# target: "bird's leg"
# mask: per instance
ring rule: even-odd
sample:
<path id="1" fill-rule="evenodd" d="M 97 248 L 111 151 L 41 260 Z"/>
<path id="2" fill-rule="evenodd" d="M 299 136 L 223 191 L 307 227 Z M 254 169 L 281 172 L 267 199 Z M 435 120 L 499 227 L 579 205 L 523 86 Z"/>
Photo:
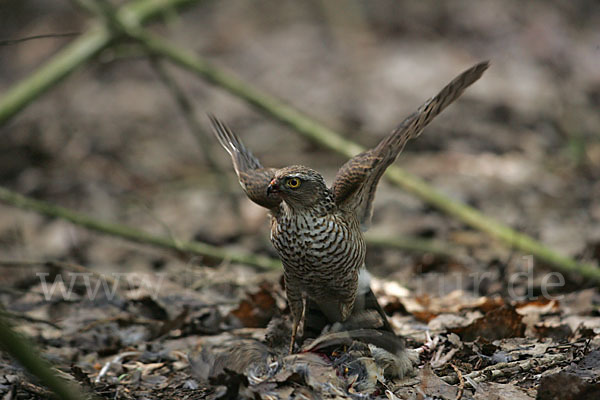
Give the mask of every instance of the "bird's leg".
<path id="1" fill-rule="evenodd" d="M 301 327 L 302 327 L 301 332 L 300 334 L 303 335 L 304 334 L 305 324 L 305 318 L 307 306 L 307 297 L 306 293 L 303 293 L 302 296 L 302 310 L 300 319 Z"/>
<path id="2" fill-rule="evenodd" d="M 305 314 L 306 296 L 288 286 L 286 289 L 288 300 L 289 305 L 292 316 L 292 328 L 290 345 L 289 350 L 289 354 L 293 353 L 294 346 L 297 333 L 300 322 L 303 321 Z"/>
<path id="3" fill-rule="evenodd" d="M 292 330 L 290 343 L 289 350 L 289 355 L 293 354 L 293 352 L 295 341 L 297 330 L 299 322 L 296 318 L 293 318 Z"/>
<path id="4" fill-rule="evenodd" d="M 299 326 L 301 325 L 301 329 L 300 336 L 302 336 L 305 328 L 305 316 L 307 305 L 307 297 L 304 293 L 302 296 L 300 318 L 293 317 L 293 322 L 291 339 L 290 343 L 289 354 L 293 354 L 293 349 Z"/>

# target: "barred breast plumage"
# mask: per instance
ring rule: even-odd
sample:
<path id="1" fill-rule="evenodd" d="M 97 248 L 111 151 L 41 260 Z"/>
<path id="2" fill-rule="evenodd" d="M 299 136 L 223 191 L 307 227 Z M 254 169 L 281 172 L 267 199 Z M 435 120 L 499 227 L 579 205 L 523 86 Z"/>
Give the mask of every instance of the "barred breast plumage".
<path id="1" fill-rule="evenodd" d="M 350 315 L 357 300 L 359 281 L 365 282 L 371 297 L 370 301 L 361 300 L 361 306 L 369 302 L 375 303 L 373 294 L 368 289 L 368 275 L 363 268 L 365 246 L 361 231 L 370 225 L 373 201 L 378 182 L 388 166 L 395 160 L 409 139 L 417 137 L 438 114 L 461 95 L 467 87 L 479 79 L 488 66 L 487 61 L 471 67 L 455 78 L 435 96 L 429 99 L 387 136 L 375 147 L 352 158 L 341 167 L 331 188 L 327 187 L 321 175 L 312 169 L 301 166 L 293 166 L 279 169 L 264 168 L 233 132 L 219 120 L 211 116 L 211 120 L 216 137 L 231 156 L 241 186 L 252 201 L 270 210 L 272 215 L 271 240 L 283 262 L 287 297 L 293 319 L 292 336 L 290 352 L 293 347 L 298 324 L 304 315 L 306 300 L 312 300 L 325 315 L 329 322 L 344 321 Z M 384 320 L 384 325 L 391 329 L 380 306 L 378 311 Z"/>
<path id="2" fill-rule="evenodd" d="M 273 217 L 271 235 L 271 240 L 285 266 L 284 270 L 286 282 L 294 282 L 301 287 L 300 293 L 315 301 L 335 301 L 352 304 L 356 294 L 358 270 L 363 266 L 366 250 L 363 238 L 356 219 L 346 219 L 342 213 L 321 214 L 317 213 L 290 213 L 282 210 Z M 347 316 L 339 312 L 332 321 L 343 321 Z M 328 310 L 329 314 L 335 313 Z"/>

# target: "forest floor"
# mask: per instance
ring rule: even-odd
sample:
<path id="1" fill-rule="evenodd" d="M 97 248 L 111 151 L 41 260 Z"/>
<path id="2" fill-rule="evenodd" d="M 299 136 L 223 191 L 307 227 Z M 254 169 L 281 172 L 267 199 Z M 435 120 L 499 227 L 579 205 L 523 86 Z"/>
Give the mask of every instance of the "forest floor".
<path id="1" fill-rule="evenodd" d="M 384 181 L 377 191 L 371 236 L 416 239 L 440 251 L 419 251 L 369 243 L 366 263 L 374 278 L 373 289 L 414 360 L 414 371 L 401 379 L 386 377 L 365 358 L 352 359 L 347 345 L 285 357 L 264 346 L 267 330 L 289 317 L 280 272 L 130 242 L 0 203 L 0 304 L 11 313 L 14 327 L 31 338 L 60 373 L 104 398 L 114 399 L 297 398 L 517 399 L 600 398 L 600 293 L 595 283 L 562 273 L 495 240 Z M 600 5 L 593 1 L 376 2 L 371 8 L 360 2 L 204 2 L 152 28 L 156 31 L 369 148 L 461 71 L 482 60 L 492 60 L 487 73 L 428 127 L 420 138 L 409 143 L 396 164 L 450 197 L 535 238 L 561 254 L 596 265 L 600 262 Z M 166 69 L 193 103 L 194 112 L 207 132 L 199 145 L 178 107 L 146 56 L 128 41 L 105 50 L 11 120 L 0 132 L 0 185 L 21 194 L 145 232 L 185 241 L 198 240 L 230 251 L 277 257 L 270 243 L 267 212 L 248 201 L 237 182 L 229 158 L 210 134 L 206 112 L 214 113 L 230 125 L 265 166 L 306 165 L 323 172 L 329 184 L 345 158 L 305 140 L 230 95 L 171 65 Z M 0 24 L 0 38 L 19 38 L 48 32 L 85 31 L 90 18 L 71 4 L 7 1 L 7 21 Z M 0 94 L 33 71 L 73 38 L 53 38 L 0 46 Z M 50 393 L 6 354 L 0 352 L 0 399 L 47 398 Z M 242 366 L 227 357 L 233 348 L 248 348 L 264 353 L 263 363 Z"/>

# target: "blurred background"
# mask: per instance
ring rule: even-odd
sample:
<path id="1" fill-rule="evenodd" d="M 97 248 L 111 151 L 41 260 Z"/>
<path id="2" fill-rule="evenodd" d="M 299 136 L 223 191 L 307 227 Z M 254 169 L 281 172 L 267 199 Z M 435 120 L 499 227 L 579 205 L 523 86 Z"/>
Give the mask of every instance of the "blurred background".
<path id="1" fill-rule="evenodd" d="M 359 0 L 259 1 L 202 1 L 180 13 L 174 12 L 150 25 L 152 30 L 305 113 L 365 147 L 373 146 L 404 118 L 458 74 L 478 61 L 491 60 L 491 68 L 467 93 L 437 118 L 419 139 L 410 143 L 395 164 L 428 181 L 438 190 L 538 239 L 563 254 L 586 260 L 600 260 L 600 3 L 594 0 L 480 1 L 373 1 Z M 312 144 L 227 93 L 172 65 L 163 64 L 193 103 L 193 111 L 205 130 L 206 139 L 202 145 L 189 130 L 181 111 L 143 52 L 132 43 L 123 42 L 101 53 L 0 128 L 0 185 L 30 196 L 153 233 L 275 256 L 269 242 L 266 212 L 248 201 L 236 182 L 229 157 L 212 137 L 206 115 L 208 111 L 228 122 L 265 166 L 303 164 L 323 172 L 329 183 L 346 159 Z M 52 220 L 0 204 L 0 254 L 7 259 L 65 259 L 103 270 L 170 270 L 190 261 L 157 250 L 94 234 L 65 222 Z M 389 237 L 406 236 L 437 239 L 468 248 L 478 268 L 511 261 L 511 251 L 385 182 L 378 188 L 372 232 Z M 84 32 L 93 20 L 70 1 L 4 0 L 0 5 L 0 40 L 52 33 Z M 62 36 L 0 46 L 0 94 L 35 70 L 74 38 Z M 435 260 L 428 256 L 387 249 L 369 252 L 368 265 L 375 274 L 412 286 L 422 271 L 467 271 L 465 266 Z M 245 282 L 254 276 L 253 270 L 245 268 L 226 278 Z"/>

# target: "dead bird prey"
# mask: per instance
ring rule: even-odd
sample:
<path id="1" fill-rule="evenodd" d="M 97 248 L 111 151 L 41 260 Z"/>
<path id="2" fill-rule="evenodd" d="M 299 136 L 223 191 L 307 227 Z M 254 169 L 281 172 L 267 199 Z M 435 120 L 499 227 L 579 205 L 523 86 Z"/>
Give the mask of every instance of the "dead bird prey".
<path id="1" fill-rule="evenodd" d="M 289 350 L 293 351 L 298 326 L 306 311 L 307 302 L 316 305 L 330 323 L 346 321 L 352 313 L 364 311 L 366 302 L 373 303 L 368 274 L 364 266 L 366 248 L 362 232 L 370 225 L 374 196 L 378 182 L 389 165 L 393 163 L 409 139 L 417 137 L 436 116 L 463 93 L 465 89 L 479 79 L 488 67 L 489 62 L 482 62 L 465 71 L 454 79 L 435 96 L 429 99 L 407 118 L 375 147 L 352 158 L 341 167 L 331 188 L 327 187 L 321 174 L 307 167 L 295 165 L 279 169 L 263 167 L 236 135 L 225 124 L 214 117 L 210 117 L 215 135 L 230 155 L 241 185 L 250 200 L 271 211 L 271 240 L 283 263 L 287 298 L 292 316 L 292 333 Z"/>
<path id="2" fill-rule="evenodd" d="M 227 390 L 226 398 L 290 398 L 301 395 L 307 398 L 370 398 L 377 393 L 382 393 L 397 379 L 412 373 L 412 365 L 418 356 L 416 352 L 405 351 L 403 340 L 392 333 L 370 328 L 380 317 L 374 310 L 348 319 L 348 323 L 334 324 L 329 332 L 324 333 L 312 342 L 301 347 L 299 353 L 288 356 L 289 322 L 280 317 L 273 318 L 266 329 L 264 341 L 243 337 L 235 337 L 232 331 L 211 337 L 205 337 L 200 340 L 199 349 L 188 355 L 193 376 L 201 381 L 204 386 Z M 353 329 L 358 324 L 369 328 L 363 329 Z"/>

